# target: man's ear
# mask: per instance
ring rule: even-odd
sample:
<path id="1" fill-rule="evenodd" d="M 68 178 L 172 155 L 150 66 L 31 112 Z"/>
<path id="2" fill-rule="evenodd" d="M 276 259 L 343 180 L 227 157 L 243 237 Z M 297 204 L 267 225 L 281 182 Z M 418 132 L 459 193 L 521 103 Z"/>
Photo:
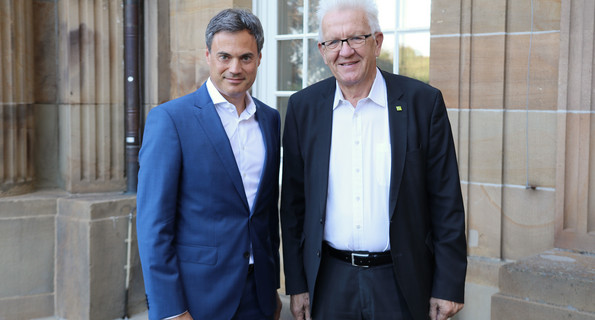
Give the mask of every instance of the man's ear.
<path id="1" fill-rule="evenodd" d="M 381 52 L 381 49 L 383 41 L 383 33 L 381 32 L 376 32 L 374 36 L 376 41 L 375 52 L 376 57 L 380 57 L 379 56 Z"/>

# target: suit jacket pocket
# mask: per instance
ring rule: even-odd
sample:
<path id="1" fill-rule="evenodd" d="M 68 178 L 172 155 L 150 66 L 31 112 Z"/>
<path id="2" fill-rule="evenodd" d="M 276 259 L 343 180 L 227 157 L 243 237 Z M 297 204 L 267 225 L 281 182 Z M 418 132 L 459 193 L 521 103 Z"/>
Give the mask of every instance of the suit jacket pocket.
<path id="1" fill-rule="evenodd" d="M 180 261 L 203 264 L 214 265 L 217 263 L 218 258 L 217 247 L 201 246 L 195 245 L 197 246 L 181 245 L 179 243 L 176 247 L 177 256 Z"/>

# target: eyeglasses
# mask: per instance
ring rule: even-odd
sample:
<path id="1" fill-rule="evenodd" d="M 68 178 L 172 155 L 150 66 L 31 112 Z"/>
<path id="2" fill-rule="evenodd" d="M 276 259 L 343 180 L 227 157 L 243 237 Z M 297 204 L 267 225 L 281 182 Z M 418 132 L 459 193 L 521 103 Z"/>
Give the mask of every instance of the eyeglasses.
<path id="1" fill-rule="evenodd" d="M 353 36 L 349 38 L 343 39 L 330 40 L 322 42 L 321 43 L 324 47 L 332 51 L 336 51 L 341 49 L 343 42 L 345 42 L 353 49 L 359 48 L 365 43 L 366 39 L 373 34 L 368 34 L 366 35 L 359 35 Z"/>

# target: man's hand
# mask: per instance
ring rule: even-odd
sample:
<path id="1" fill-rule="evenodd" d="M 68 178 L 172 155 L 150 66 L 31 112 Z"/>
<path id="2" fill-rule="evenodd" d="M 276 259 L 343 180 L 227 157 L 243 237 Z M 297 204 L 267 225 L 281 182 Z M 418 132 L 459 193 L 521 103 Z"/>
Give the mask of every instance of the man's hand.
<path id="1" fill-rule="evenodd" d="M 454 302 L 435 298 L 432 297 L 430 300 L 430 310 L 429 314 L 431 320 L 446 320 L 450 317 L 454 316 L 457 313 L 463 308 L 464 304 Z"/>
<path id="2" fill-rule="evenodd" d="M 308 292 L 299 294 L 291 295 L 290 300 L 290 308 L 293 315 L 296 320 L 311 320 L 310 311 L 310 305 L 309 296 Z"/>
<path id="3" fill-rule="evenodd" d="M 277 308 L 275 312 L 274 319 L 275 320 L 279 320 L 280 318 L 282 307 L 282 302 L 279 296 L 279 295 L 278 291 L 276 294 L 277 304 Z"/>
<path id="4" fill-rule="evenodd" d="M 193 320 L 193 319 L 189 312 L 187 311 L 182 314 L 176 317 L 172 318 L 168 318 L 168 320 Z"/>

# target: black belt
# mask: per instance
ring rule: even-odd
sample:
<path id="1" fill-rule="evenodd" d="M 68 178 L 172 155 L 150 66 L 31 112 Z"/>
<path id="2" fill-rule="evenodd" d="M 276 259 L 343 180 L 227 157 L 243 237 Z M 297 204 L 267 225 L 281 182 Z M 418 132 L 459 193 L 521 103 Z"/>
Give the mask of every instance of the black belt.
<path id="1" fill-rule="evenodd" d="M 324 243 L 323 248 L 329 255 L 342 261 L 347 262 L 355 266 L 365 267 L 376 266 L 392 263 L 392 258 L 389 251 L 383 252 L 355 252 L 339 250 L 332 247 L 326 243 Z"/>

